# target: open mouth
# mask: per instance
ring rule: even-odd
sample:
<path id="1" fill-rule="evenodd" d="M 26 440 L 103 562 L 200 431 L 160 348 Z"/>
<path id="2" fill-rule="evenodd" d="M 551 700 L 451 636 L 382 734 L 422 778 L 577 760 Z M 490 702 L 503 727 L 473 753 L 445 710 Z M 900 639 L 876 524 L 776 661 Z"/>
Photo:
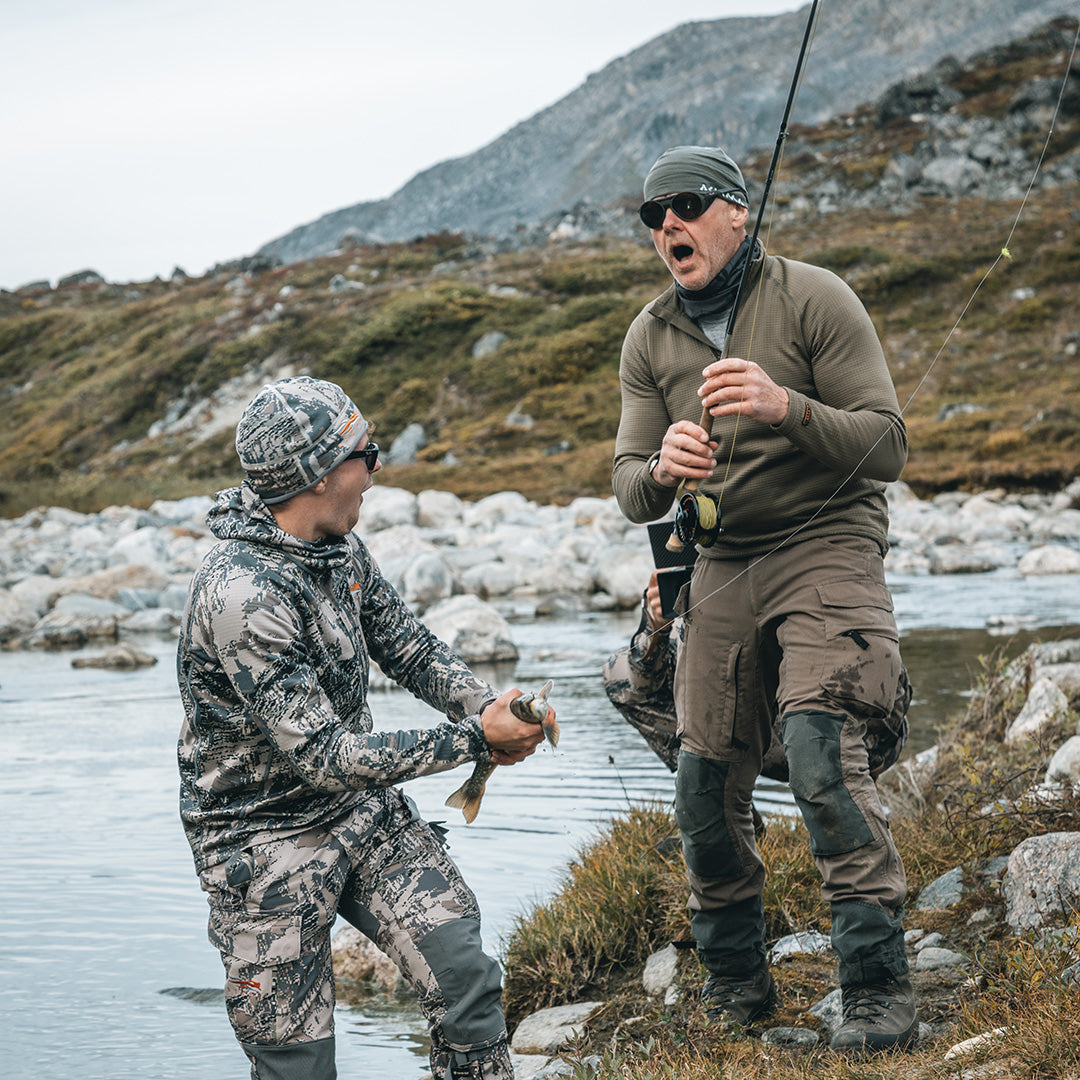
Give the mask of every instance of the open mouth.
<path id="1" fill-rule="evenodd" d="M 672 255 L 676 261 L 681 262 L 691 257 L 694 250 L 690 245 L 682 244 L 676 244 L 672 249 Z"/>

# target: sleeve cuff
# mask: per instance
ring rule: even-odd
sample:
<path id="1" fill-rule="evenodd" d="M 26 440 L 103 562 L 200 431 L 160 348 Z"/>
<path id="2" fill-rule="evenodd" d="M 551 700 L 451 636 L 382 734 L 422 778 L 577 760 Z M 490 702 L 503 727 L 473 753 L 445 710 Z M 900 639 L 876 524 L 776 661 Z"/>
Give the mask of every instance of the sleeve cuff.
<path id="1" fill-rule="evenodd" d="M 491 759 L 491 750 L 485 737 L 479 714 L 467 717 L 460 726 L 467 735 L 471 760 L 482 763 L 488 763 Z"/>

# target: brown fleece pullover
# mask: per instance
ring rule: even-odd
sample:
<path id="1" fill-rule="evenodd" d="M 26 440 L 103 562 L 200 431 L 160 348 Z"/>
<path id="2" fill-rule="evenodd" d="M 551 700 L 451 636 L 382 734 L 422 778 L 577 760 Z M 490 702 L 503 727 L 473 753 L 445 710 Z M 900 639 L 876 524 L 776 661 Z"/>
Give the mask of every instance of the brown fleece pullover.
<path id="1" fill-rule="evenodd" d="M 767 256 L 753 265 L 725 355 L 752 360 L 790 394 L 789 414 L 775 427 L 742 417 L 713 419 L 711 436 L 719 443 L 716 472 L 698 490 L 720 497 L 721 533 L 714 546 L 701 552 L 712 558 L 760 556 L 783 542 L 833 535 L 869 537 L 886 552 L 888 523 L 884 484 L 899 477 L 907 458 L 907 435 L 892 382 L 873 324 L 857 296 L 840 278 L 825 269 L 776 256 Z M 662 518 L 672 505 L 676 489 L 661 486 L 648 473 L 668 426 L 679 420 L 700 421 L 702 409 L 697 393 L 706 366 L 718 357 L 717 349 L 682 309 L 674 285 L 639 313 L 625 336 L 620 367 L 622 410 L 614 457 L 613 488 L 623 513 L 635 523 Z"/>

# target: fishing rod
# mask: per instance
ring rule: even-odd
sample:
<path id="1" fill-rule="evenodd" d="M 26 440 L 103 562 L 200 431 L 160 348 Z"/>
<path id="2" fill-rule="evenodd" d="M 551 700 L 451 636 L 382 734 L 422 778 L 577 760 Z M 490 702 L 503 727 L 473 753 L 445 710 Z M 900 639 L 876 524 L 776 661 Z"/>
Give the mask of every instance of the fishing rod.
<path id="1" fill-rule="evenodd" d="M 800 82 L 805 59 L 813 33 L 819 0 L 813 0 L 769 168 L 761 196 L 747 255 L 743 263 L 738 285 L 728 317 L 721 359 L 725 356 L 727 343 L 730 339 L 754 254 L 757 249 L 758 236 L 784 142 L 788 136 L 788 123 Z M 683 493 L 679 498 L 671 535 L 666 542 L 668 551 L 677 552 L 694 543 L 706 548 L 714 543 L 720 532 L 720 498 L 697 492 L 698 481 L 691 479 L 682 484 Z M 699 426 L 708 432 L 711 428 L 711 418 L 708 407 L 703 407 Z"/>
<path id="2" fill-rule="evenodd" d="M 758 565 L 795 540 L 827 507 L 844 489 L 873 451 L 887 436 L 891 428 L 902 421 L 913 401 L 926 383 L 980 292 L 1002 260 L 1013 260 L 1010 245 L 1023 217 L 1028 202 L 1039 176 L 1053 136 L 1077 53 L 1080 48 L 1080 23 L 1078 21 L 1071 49 L 1064 65 L 1064 74 L 1042 149 L 1004 243 L 999 252 L 979 280 L 911 393 L 901 407 L 898 418 L 883 432 L 855 466 L 807 520 L 801 523 L 778 542 L 758 560 Z M 727 582 L 698 600 L 684 612 L 685 616 L 742 578 L 750 569 L 746 567 Z"/>

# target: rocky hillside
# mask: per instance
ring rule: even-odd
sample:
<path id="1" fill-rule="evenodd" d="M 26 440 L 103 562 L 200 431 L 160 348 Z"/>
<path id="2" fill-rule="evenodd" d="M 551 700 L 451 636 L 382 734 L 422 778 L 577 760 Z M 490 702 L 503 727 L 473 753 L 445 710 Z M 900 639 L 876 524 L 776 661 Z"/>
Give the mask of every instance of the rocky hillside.
<path id="1" fill-rule="evenodd" d="M 394 451 L 383 482 L 408 489 L 443 488 L 470 499 L 513 487 L 538 502 L 568 502 L 580 494 L 606 495 L 619 403 L 617 370 L 621 338 L 633 316 L 669 279 L 638 225 L 634 239 L 607 236 L 590 215 L 570 215 L 555 237 L 521 235 L 512 243 L 445 233 L 397 244 L 365 245 L 280 267 L 264 256 L 221 267 L 201 278 L 111 285 L 93 273 L 0 296 L 0 514 L 13 517 L 36 505 L 65 505 L 85 511 L 211 492 L 238 479 L 231 435 L 241 408 L 265 380 L 301 370 L 339 381 L 376 420 L 378 442 Z M 1077 22 L 1059 20 L 962 63 L 950 60 L 893 85 L 874 101 L 819 125 L 793 127 L 764 234 L 771 251 L 820 263 L 845 277 L 862 297 L 882 338 L 909 426 L 911 454 L 905 478 L 921 495 L 954 487 L 1060 490 L 1080 471 L 1080 386 L 1076 380 L 1080 111 L 1077 71 L 1068 72 Z M 765 175 L 769 150 L 745 159 L 749 176 Z"/>
<path id="2" fill-rule="evenodd" d="M 632 229 L 635 223 L 610 213 L 624 197 L 637 197 L 644 172 L 663 148 L 680 143 L 721 143 L 736 155 L 774 142 L 808 17 L 809 4 L 800 11 L 771 17 L 726 19 L 685 24 L 605 66 L 573 92 L 474 153 L 427 169 L 389 198 L 337 210 L 265 244 L 260 253 L 289 262 L 332 252 L 345 242 L 396 242 L 446 230 L 506 238 L 521 228 L 551 231 L 568 211 L 601 218 L 605 232 Z M 829 0 L 821 5 L 794 120 L 814 125 L 875 99 L 891 84 L 948 56 L 963 62 L 989 47 L 1025 35 L 1046 20 L 1071 10 L 1066 0 L 914 0 L 901 6 L 876 0 Z"/>

